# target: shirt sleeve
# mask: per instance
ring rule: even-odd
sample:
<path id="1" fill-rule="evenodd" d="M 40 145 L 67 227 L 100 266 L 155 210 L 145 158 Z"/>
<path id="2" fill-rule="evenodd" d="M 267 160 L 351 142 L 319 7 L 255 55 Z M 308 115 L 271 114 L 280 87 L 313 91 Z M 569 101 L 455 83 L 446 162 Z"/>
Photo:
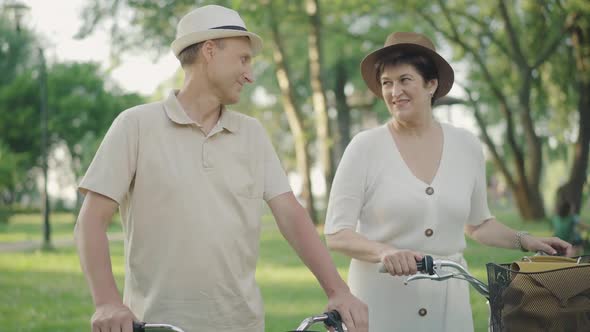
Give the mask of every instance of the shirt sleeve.
<path id="1" fill-rule="evenodd" d="M 476 177 L 471 197 L 471 203 L 468 224 L 473 225 L 478 225 L 485 221 L 493 217 L 489 209 L 487 199 L 487 191 L 486 170 L 485 159 L 481 145 L 475 138 L 478 147 L 476 151 L 477 154 L 476 159 Z"/>
<path id="2" fill-rule="evenodd" d="M 263 198 L 266 202 L 270 201 L 273 198 L 281 194 L 292 191 L 286 174 L 281 164 L 278 156 L 263 126 L 258 121 L 257 123 L 262 134 L 262 146 L 264 158 L 264 175 Z"/>
<path id="3" fill-rule="evenodd" d="M 365 198 L 366 176 L 366 158 L 364 154 L 366 150 L 362 148 L 357 135 L 346 148 L 338 167 L 333 181 L 330 194 L 324 231 L 326 235 L 335 233 L 343 229 L 350 229 L 355 230 Z"/>
<path id="4" fill-rule="evenodd" d="M 136 169 L 138 148 L 138 131 L 137 124 L 131 119 L 129 119 L 129 112 L 122 112 L 114 121 L 105 136 L 96 154 L 85 175 L 81 181 L 78 188 L 82 194 L 92 191 L 108 197 L 120 204 L 129 190 L 131 184 L 134 178 Z"/>
<path id="5" fill-rule="evenodd" d="M 579 215 L 575 214 L 573 215 L 572 216 L 572 221 L 574 225 L 578 225 L 580 222 L 580 220 Z"/>

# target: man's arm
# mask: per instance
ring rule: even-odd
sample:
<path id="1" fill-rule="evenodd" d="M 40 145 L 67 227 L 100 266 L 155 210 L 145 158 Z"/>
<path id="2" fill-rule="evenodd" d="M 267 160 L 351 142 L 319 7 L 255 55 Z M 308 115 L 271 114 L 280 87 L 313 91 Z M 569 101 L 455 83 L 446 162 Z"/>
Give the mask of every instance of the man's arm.
<path id="1" fill-rule="evenodd" d="M 127 332 L 132 332 L 132 322 L 135 318 L 132 312 L 123 304 L 114 279 L 109 251 L 109 245 L 106 230 L 118 206 L 116 202 L 105 196 L 89 191 L 84 200 L 74 232 L 82 269 L 85 275 L 90 288 L 96 310 L 92 318 L 92 332 L 113 330 Z"/>
<path id="2" fill-rule="evenodd" d="M 351 332 L 363 332 L 368 331 L 368 307 L 351 294 L 349 289 L 338 273 L 327 250 L 316 231 L 306 211 L 298 202 L 291 191 L 272 198 L 268 203 L 276 220 L 281 233 L 316 277 L 329 299 L 328 310 L 338 310 L 342 317 L 345 324 Z"/>

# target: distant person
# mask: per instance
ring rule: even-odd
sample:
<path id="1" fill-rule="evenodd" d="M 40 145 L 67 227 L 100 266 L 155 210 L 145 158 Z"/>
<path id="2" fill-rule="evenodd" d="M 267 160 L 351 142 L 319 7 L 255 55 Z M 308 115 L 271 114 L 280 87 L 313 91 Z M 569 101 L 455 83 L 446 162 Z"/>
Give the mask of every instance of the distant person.
<path id="1" fill-rule="evenodd" d="M 570 242 L 573 246 L 575 256 L 576 255 L 580 255 L 584 253 L 584 242 L 580 230 L 589 230 L 590 226 L 587 225 L 580 222 L 580 217 L 576 212 L 575 205 L 567 200 L 564 200 L 558 203 L 555 215 L 552 219 L 552 224 L 554 232 L 554 236 L 558 237 L 563 240 Z"/>
<path id="2" fill-rule="evenodd" d="M 251 60 L 262 48 L 261 38 L 248 30 L 236 11 L 212 4 L 187 13 L 178 23 L 177 36 L 171 46 L 185 73 L 184 86 L 161 101 L 137 106 L 122 112 L 112 124 L 78 188 L 86 194 L 75 229 L 81 264 L 91 290 L 96 310 L 92 318 L 92 332 L 131 331 L 132 320 L 170 323 L 189 331 L 264 332 L 264 313 L 262 299 L 255 277 L 261 227 L 262 200 L 268 204 L 283 235 L 317 278 L 328 298 L 327 308 L 339 311 L 349 331 L 367 332 L 367 306 L 353 296 L 339 275 L 306 212 L 293 195 L 285 173 L 263 127 L 256 119 L 228 110 L 225 106 L 237 103 L 244 85 L 254 82 Z M 106 229 L 118 207 L 125 235 L 125 283 L 123 300 L 119 294 L 112 273 Z"/>
<path id="3" fill-rule="evenodd" d="M 369 305 L 369 325 L 372 332 L 410 331 L 473 331 L 468 283 L 454 279 L 444 283 L 430 282 L 404 284 L 404 279 L 391 276 L 406 276 L 417 273 L 416 262 L 426 254 L 455 261 L 466 267 L 463 252 L 466 246 L 465 234 L 483 244 L 496 247 L 571 254 L 571 245 L 557 238 L 539 238 L 509 228 L 495 219 L 489 211 L 486 192 L 485 161 L 480 141 L 466 130 L 435 121 L 432 108 L 434 101 L 446 95 L 453 85 L 454 73 L 448 62 L 437 53 L 432 42 L 424 35 L 412 32 L 396 32 L 389 35 L 383 47 L 367 55 L 361 63 L 362 76 L 369 89 L 384 102 L 391 115 L 386 124 L 360 133 L 348 145 L 337 170 L 330 195 L 325 230 L 328 247 L 351 257 L 348 281 L 352 292 Z M 379 273 L 376 263 L 383 263 L 391 275 Z"/>

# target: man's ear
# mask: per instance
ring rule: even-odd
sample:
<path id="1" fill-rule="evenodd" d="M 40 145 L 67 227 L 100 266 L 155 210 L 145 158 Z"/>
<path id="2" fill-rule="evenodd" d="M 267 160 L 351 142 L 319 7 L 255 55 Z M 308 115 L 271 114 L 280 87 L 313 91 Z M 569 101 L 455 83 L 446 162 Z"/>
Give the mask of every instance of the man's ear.
<path id="1" fill-rule="evenodd" d="M 210 40 L 206 40 L 201 48 L 201 54 L 206 61 L 209 62 L 212 58 L 214 54 L 216 49 L 216 45 L 214 41 Z"/>

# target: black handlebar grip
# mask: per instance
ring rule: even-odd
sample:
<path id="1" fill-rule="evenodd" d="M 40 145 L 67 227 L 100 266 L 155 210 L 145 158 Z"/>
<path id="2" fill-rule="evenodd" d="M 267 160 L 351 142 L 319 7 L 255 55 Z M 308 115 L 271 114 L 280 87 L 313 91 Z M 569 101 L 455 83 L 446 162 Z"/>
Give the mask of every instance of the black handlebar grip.
<path id="1" fill-rule="evenodd" d="M 429 275 L 433 275 L 435 274 L 434 270 L 434 266 L 433 261 L 434 263 L 433 257 L 429 255 L 425 255 L 422 259 L 416 263 L 417 265 L 417 270 L 422 273 L 428 273 Z"/>
<path id="2" fill-rule="evenodd" d="M 141 322 L 135 322 L 134 320 L 133 325 L 133 332 L 145 332 L 145 323 Z"/>
<path id="3" fill-rule="evenodd" d="M 344 330 L 342 324 L 342 319 L 338 311 L 334 310 L 332 311 L 324 313 L 328 316 L 328 317 L 324 323 L 326 326 L 330 327 L 334 327 L 336 332 L 344 332 Z"/>

